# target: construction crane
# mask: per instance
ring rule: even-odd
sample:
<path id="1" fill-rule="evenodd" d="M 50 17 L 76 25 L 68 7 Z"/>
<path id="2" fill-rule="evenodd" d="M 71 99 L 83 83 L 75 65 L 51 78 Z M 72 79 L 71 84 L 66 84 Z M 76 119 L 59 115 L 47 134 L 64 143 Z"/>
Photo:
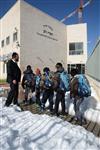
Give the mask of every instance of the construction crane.
<path id="1" fill-rule="evenodd" d="M 82 23 L 82 17 L 83 9 L 88 6 L 91 2 L 93 0 L 89 0 L 85 3 L 83 3 L 83 0 L 80 0 L 80 6 L 73 11 L 68 15 L 64 17 L 61 21 L 61 22 L 65 22 L 64 21 L 78 13 L 78 17 L 79 23 Z"/>

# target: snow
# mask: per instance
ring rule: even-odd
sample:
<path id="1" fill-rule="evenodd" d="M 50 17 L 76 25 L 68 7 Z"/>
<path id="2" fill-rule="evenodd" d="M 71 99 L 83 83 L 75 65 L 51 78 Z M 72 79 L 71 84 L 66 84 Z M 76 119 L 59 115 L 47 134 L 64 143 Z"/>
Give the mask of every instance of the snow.
<path id="1" fill-rule="evenodd" d="M 51 150 L 100 150 L 100 138 L 95 137 L 93 134 L 87 131 L 82 127 L 73 125 L 56 117 L 52 117 L 45 115 L 32 114 L 31 112 L 27 111 L 21 111 L 19 107 L 12 105 L 9 107 L 4 107 L 4 105 L 6 98 L 2 97 L 0 99 L 0 142 L 1 150 Z"/>

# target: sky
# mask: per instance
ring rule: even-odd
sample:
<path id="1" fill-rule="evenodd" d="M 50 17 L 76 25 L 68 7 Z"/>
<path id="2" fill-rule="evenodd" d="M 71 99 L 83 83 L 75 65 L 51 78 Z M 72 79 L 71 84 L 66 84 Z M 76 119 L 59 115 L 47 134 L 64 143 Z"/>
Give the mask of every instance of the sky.
<path id="1" fill-rule="evenodd" d="M 87 27 L 88 43 L 87 41 L 88 47 L 88 56 L 92 53 L 93 49 L 94 48 L 97 41 L 100 36 L 100 0 L 92 0 L 90 4 L 84 9 L 83 14 L 83 23 L 87 23 Z M 63 19 L 63 18 L 78 7 L 80 3 L 80 0 L 24 0 L 33 6 L 34 6 L 38 8 L 51 16 L 59 20 Z M 16 1 L 17 0 L 0 0 L 0 19 L 11 7 Z M 78 19 L 77 14 L 73 16 L 65 21 L 64 24 L 68 25 L 72 24 L 76 24 L 78 23 Z M 83 0 L 84 4 L 85 3 L 89 0 Z"/>

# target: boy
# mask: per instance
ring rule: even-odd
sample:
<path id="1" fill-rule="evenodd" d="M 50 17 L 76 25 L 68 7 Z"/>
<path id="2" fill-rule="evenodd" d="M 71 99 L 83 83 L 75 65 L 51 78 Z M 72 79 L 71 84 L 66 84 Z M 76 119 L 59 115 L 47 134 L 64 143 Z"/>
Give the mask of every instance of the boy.
<path id="1" fill-rule="evenodd" d="M 61 63 L 57 63 L 56 66 L 56 70 L 57 70 L 55 74 L 56 74 L 56 76 L 58 84 L 56 88 L 56 92 L 58 92 L 56 94 L 55 107 L 54 113 L 58 116 L 59 116 L 58 110 L 59 106 L 60 101 L 61 102 L 62 110 L 62 115 L 65 115 L 66 114 L 65 109 L 65 95 L 66 91 L 69 91 L 69 84 L 70 80 L 69 76 L 65 70 L 64 69 L 62 64 Z"/>
<path id="2" fill-rule="evenodd" d="M 45 104 L 47 100 L 48 98 L 49 100 L 49 107 L 51 114 L 53 111 L 53 100 L 54 94 L 53 83 L 54 85 L 52 78 L 51 76 L 50 78 L 50 69 L 47 67 L 46 66 L 43 70 L 44 74 L 43 73 L 42 81 L 43 95 L 41 103 L 41 109 L 43 112 L 45 108 Z"/>
<path id="3" fill-rule="evenodd" d="M 40 95 L 40 88 L 41 76 L 41 72 L 39 68 L 36 69 L 35 83 L 35 89 L 36 103 L 40 106 L 41 106 Z"/>
<path id="4" fill-rule="evenodd" d="M 79 73 L 78 70 L 79 69 L 72 69 L 71 71 L 72 81 L 71 79 L 70 90 L 70 97 L 73 98 L 74 98 L 74 106 L 75 114 L 75 118 L 79 123 L 81 126 L 83 123 L 86 124 L 86 121 L 84 117 L 83 118 L 83 114 L 80 110 L 80 107 L 84 99 L 84 97 L 87 97 L 91 95 L 91 91 L 89 83 L 87 79 L 84 75 L 80 74 L 77 73 Z"/>
<path id="5" fill-rule="evenodd" d="M 25 88 L 25 103 L 29 102 L 28 101 L 28 96 L 31 90 L 32 94 L 33 93 L 35 89 L 35 75 L 32 70 L 30 65 L 28 65 L 26 70 L 24 71 L 24 75 L 22 81 L 22 86 L 24 90 Z M 31 100 L 31 99 L 30 98 L 30 100 Z"/>

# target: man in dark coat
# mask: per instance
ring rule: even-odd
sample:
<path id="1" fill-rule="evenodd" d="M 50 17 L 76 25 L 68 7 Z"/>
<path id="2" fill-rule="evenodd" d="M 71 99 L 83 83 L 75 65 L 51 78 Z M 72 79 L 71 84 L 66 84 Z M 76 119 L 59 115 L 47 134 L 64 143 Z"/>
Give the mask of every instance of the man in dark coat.
<path id="1" fill-rule="evenodd" d="M 8 107 L 13 101 L 13 104 L 18 105 L 18 96 L 19 84 L 21 77 L 21 71 L 17 64 L 17 63 L 19 60 L 19 56 L 15 51 L 12 55 L 12 59 L 8 61 L 7 66 L 7 81 L 10 85 L 10 90 L 8 94 L 7 100 L 5 104 L 5 106 L 7 106 Z"/>

